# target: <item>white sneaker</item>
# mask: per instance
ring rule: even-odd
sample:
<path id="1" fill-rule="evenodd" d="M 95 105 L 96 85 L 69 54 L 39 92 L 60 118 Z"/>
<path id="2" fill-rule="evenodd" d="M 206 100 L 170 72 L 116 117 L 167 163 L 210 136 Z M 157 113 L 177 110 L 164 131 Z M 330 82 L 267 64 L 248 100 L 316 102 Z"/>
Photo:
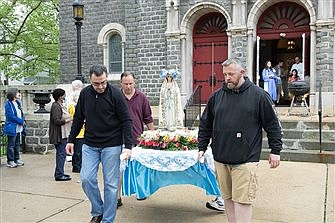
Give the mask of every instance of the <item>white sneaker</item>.
<path id="1" fill-rule="evenodd" d="M 21 160 L 18 160 L 14 162 L 18 165 L 16 166 L 23 166 L 24 164 L 25 163 Z"/>
<path id="2" fill-rule="evenodd" d="M 225 207 L 223 202 L 220 200 L 217 199 L 219 198 L 215 198 L 215 199 L 209 202 L 206 202 L 206 207 L 209 209 L 218 211 L 223 212 L 225 211 Z"/>
<path id="3" fill-rule="evenodd" d="M 68 162 L 72 162 L 72 156 L 66 156 L 66 161 Z"/>
<path id="4" fill-rule="evenodd" d="M 7 162 L 7 167 L 14 168 L 18 166 L 14 161 L 11 161 Z"/>

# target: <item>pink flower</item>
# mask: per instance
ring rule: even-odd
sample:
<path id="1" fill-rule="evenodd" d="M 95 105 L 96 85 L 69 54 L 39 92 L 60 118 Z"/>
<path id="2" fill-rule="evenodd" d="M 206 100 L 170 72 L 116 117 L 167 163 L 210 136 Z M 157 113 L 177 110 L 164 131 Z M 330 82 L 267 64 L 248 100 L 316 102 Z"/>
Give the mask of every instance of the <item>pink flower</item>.
<path id="1" fill-rule="evenodd" d="M 145 146 L 149 147 L 154 143 L 152 141 L 148 140 L 145 141 Z"/>
<path id="2" fill-rule="evenodd" d="M 141 145 L 145 145 L 145 140 L 143 139 L 138 143 Z"/>

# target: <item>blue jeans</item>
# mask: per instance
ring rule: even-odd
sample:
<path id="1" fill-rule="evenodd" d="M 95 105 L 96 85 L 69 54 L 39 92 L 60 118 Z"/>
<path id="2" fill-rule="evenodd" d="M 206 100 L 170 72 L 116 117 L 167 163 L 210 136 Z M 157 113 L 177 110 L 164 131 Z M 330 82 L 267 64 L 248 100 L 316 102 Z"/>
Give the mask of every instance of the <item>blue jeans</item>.
<path id="1" fill-rule="evenodd" d="M 92 216 L 96 216 L 103 215 L 103 223 L 107 223 L 114 222 L 116 214 L 117 203 L 118 189 L 120 170 L 120 156 L 122 149 L 122 145 L 113 147 L 97 148 L 99 147 L 91 147 L 85 144 L 84 144 L 82 148 L 82 166 L 80 174 L 82 182 L 82 187 L 86 195 L 90 201 L 92 206 L 91 213 Z M 104 199 L 102 200 L 99 188 L 98 187 L 97 175 L 99 167 L 100 161 L 102 165 L 103 180 L 104 188 Z"/>
<path id="2" fill-rule="evenodd" d="M 62 139 L 60 143 L 56 144 L 55 143 L 56 153 L 56 164 L 55 171 L 54 175 L 55 179 L 64 176 L 64 168 L 66 157 L 66 153 L 65 146 L 66 148 L 67 139 L 65 138 L 63 139 Z"/>
<path id="3" fill-rule="evenodd" d="M 7 144 L 7 162 L 14 161 L 16 161 L 20 159 L 20 153 L 19 155 L 20 149 L 20 133 L 18 133 L 14 136 L 7 136 L 8 141 Z"/>

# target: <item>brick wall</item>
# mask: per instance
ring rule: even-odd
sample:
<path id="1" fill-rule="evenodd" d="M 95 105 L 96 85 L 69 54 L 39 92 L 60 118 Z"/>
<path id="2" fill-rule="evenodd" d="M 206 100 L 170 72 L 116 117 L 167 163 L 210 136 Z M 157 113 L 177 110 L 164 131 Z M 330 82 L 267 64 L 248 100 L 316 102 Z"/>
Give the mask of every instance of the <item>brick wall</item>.
<path id="1" fill-rule="evenodd" d="M 335 90 L 333 85 L 334 81 L 333 78 L 334 76 L 328 74 L 333 74 L 334 70 L 333 57 L 334 59 L 334 26 L 332 31 L 330 27 L 327 26 L 323 27 L 319 27 L 319 28 L 316 34 L 316 71 L 317 75 L 316 76 L 316 80 L 322 80 L 322 92 L 331 92 Z"/>

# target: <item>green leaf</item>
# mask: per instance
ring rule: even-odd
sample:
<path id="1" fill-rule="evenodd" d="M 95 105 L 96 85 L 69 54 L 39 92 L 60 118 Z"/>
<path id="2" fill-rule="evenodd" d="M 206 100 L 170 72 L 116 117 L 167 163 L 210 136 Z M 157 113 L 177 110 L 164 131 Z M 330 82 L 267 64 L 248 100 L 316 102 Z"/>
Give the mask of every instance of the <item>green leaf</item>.
<path id="1" fill-rule="evenodd" d="M 23 77 L 34 76 L 42 72 L 47 74 L 52 80 L 58 79 L 60 74 L 60 64 L 59 60 L 60 56 L 59 47 L 59 32 L 58 9 L 59 1 L 53 0 L 2 0 L 0 6 L 0 72 L 6 76 L 18 79 Z"/>

